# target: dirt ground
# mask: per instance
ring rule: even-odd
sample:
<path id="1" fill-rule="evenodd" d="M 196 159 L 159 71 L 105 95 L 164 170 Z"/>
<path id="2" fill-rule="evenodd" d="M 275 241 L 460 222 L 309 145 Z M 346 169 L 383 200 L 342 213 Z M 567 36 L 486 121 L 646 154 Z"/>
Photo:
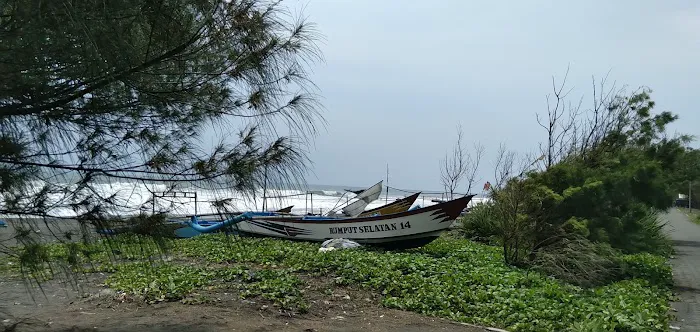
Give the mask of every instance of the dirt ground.
<path id="1" fill-rule="evenodd" d="M 377 296 L 362 291 L 338 289 L 332 294 L 324 294 L 311 289 L 308 295 L 312 303 L 309 312 L 304 314 L 294 314 L 281 312 L 263 299 L 241 300 L 237 294 L 223 290 L 202 294 L 211 299 L 209 303 L 187 304 L 176 302 L 149 304 L 117 294 L 100 285 L 105 275 L 94 275 L 78 283 L 78 289 L 63 282 L 55 281 L 42 285 L 43 293 L 37 290 L 29 294 L 25 285 L 19 280 L 0 280 L 0 318 L 6 329 L 19 332 L 30 331 L 166 331 L 170 332 L 191 331 L 304 331 L 405 331 L 409 332 L 442 331 L 462 331 L 466 332 L 487 331 L 484 328 L 382 307 Z"/>
<path id="2" fill-rule="evenodd" d="M 380 304 L 380 298 L 368 292 L 348 289 L 336 289 L 331 295 L 321 291 L 328 288 L 325 280 L 306 280 L 307 284 L 312 285 L 305 297 L 310 300 L 311 306 L 308 313 L 296 314 L 281 312 L 267 301 L 259 299 L 241 300 L 237 293 L 220 289 L 200 295 L 208 299 L 207 303 L 189 304 L 174 302 L 150 304 L 116 294 L 102 285 L 105 275 L 95 274 L 73 285 L 55 280 L 42 285 L 41 290 L 36 289 L 30 294 L 22 281 L 0 276 L 0 320 L 6 331 L 22 332 L 27 331 L 161 331 L 165 332 L 196 331 L 304 331 L 394 331 L 398 332 L 455 331 L 473 332 L 486 331 L 486 328 L 463 324 L 409 312 L 384 308 Z M 54 223 L 49 229 L 42 221 L 30 223 L 32 228 L 40 231 L 35 233 L 46 241 L 51 241 L 55 236 L 69 232 L 79 235 L 79 227 L 73 222 Z M 11 225 L 0 230 L 0 245 L 15 245 Z"/>

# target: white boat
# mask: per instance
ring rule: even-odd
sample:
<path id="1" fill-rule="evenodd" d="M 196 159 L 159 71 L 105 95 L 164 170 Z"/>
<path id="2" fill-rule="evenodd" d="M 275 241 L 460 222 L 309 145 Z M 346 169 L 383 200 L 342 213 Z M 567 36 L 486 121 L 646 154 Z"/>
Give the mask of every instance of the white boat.
<path id="1" fill-rule="evenodd" d="M 209 226 L 199 225 L 195 216 L 188 224 L 188 230 L 183 229 L 177 230 L 191 237 L 193 231 L 201 233 L 213 232 L 229 226 L 238 233 L 246 235 L 284 238 L 288 239 L 320 242 L 335 238 L 343 238 L 352 240 L 359 243 L 395 247 L 417 247 L 428 243 L 439 237 L 441 233 L 450 227 L 454 221 L 467 206 L 474 195 L 469 195 L 454 200 L 426 207 L 393 214 L 352 218 L 346 217 L 302 216 L 287 216 L 271 213 L 245 213 L 225 221 Z"/>

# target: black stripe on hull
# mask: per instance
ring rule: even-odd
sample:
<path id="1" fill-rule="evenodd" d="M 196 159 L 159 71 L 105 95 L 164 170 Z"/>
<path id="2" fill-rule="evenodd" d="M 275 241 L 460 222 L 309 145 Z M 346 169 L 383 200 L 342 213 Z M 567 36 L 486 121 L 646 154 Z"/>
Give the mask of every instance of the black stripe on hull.
<path id="1" fill-rule="evenodd" d="M 283 235 L 287 236 L 294 237 L 298 235 L 310 235 L 312 232 L 308 230 L 290 226 L 282 225 L 275 223 L 268 222 L 257 220 L 250 220 L 246 222 L 251 224 L 277 233 Z"/>
<path id="2" fill-rule="evenodd" d="M 435 211 L 430 215 L 432 216 L 434 221 L 439 220 L 439 223 L 441 223 L 449 221 L 453 221 L 455 219 L 450 218 L 444 211 L 438 210 L 436 211 Z"/>

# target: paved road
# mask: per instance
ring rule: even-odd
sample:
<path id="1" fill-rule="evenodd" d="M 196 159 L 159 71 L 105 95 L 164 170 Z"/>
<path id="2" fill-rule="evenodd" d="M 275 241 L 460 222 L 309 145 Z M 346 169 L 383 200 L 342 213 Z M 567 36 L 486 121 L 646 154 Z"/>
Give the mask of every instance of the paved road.
<path id="1" fill-rule="evenodd" d="M 700 331 L 700 225 L 690 222 L 684 213 L 675 208 L 670 210 L 666 217 L 668 222 L 667 227 L 670 235 L 674 243 L 676 254 L 672 260 L 675 288 L 674 292 L 679 295 L 680 301 L 672 303 L 673 308 L 677 309 L 676 316 L 676 321 L 670 325 L 680 327 L 682 331 Z"/>

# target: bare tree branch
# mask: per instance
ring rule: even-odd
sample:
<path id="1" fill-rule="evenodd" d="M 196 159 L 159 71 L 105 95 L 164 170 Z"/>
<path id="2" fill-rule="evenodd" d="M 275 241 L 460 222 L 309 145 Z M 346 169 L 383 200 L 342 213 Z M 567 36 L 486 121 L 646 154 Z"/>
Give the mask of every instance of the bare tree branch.
<path id="1" fill-rule="evenodd" d="M 463 137 L 463 131 L 461 125 L 458 125 L 458 135 L 457 140 L 451 151 L 447 153 L 445 158 L 440 161 L 441 181 L 446 193 L 449 195 L 449 199 L 454 199 L 454 195 L 461 182 L 466 176 L 467 186 L 467 193 L 470 193 L 476 180 L 476 176 L 484 151 L 484 147 L 479 143 L 473 145 L 473 154 L 469 152 L 464 148 Z"/>

